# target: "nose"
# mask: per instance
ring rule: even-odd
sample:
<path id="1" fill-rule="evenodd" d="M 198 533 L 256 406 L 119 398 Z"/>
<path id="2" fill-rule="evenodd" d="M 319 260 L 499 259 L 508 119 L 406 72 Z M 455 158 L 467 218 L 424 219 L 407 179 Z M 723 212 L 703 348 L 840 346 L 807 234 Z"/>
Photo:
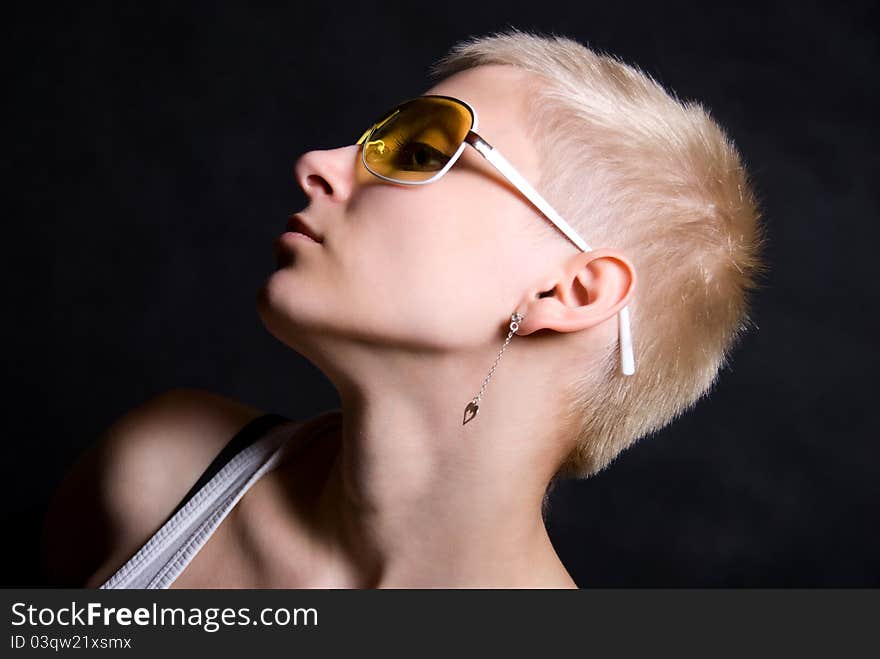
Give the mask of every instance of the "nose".
<path id="1" fill-rule="evenodd" d="M 310 200 L 320 197 L 326 197 L 329 201 L 344 202 L 350 196 L 355 183 L 359 145 L 351 145 L 334 149 L 308 151 L 297 160 L 292 175 Z"/>

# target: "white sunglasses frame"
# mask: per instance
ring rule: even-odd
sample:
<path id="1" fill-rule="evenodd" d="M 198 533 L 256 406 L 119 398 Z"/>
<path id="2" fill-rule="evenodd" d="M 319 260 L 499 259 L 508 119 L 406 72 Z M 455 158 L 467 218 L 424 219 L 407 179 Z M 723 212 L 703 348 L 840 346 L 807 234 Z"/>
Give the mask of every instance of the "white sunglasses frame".
<path id="1" fill-rule="evenodd" d="M 441 95 L 422 95 L 399 104 L 380 121 L 373 124 L 359 139 L 356 144 L 360 145 L 369 139 L 373 132 L 384 124 L 395 114 L 394 110 L 412 101 L 424 98 L 441 98 L 460 104 L 468 109 L 472 119 L 470 128 L 462 143 L 446 164 L 429 179 L 422 181 L 406 181 L 390 178 L 378 173 L 369 167 L 366 161 L 366 148 L 361 149 L 361 159 L 364 166 L 372 175 L 391 183 L 406 185 L 423 185 L 437 181 L 450 169 L 460 156 L 467 144 L 471 145 L 509 181 L 570 240 L 582 251 L 593 251 L 590 246 L 526 180 L 504 156 L 476 133 L 478 126 L 478 117 L 475 109 L 465 101 L 454 97 Z M 635 371 L 635 362 L 633 353 L 632 338 L 628 306 L 626 305 L 618 311 L 619 325 L 618 336 L 621 368 L 624 375 L 632 375 Z"/>

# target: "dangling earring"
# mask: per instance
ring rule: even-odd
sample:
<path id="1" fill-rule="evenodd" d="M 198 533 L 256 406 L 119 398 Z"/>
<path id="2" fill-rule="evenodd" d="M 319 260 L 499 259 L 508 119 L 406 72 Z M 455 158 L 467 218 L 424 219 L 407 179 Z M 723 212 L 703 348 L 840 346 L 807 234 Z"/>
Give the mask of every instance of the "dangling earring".
<path id="1" fill-rule="evenodd" d="M 509 333 L 504 343 L 489 372 L 483 382 L 478 394 L 471 400 L 465 408 L 463 424 L 464 425 L 474 418 L 477 414 L 479 410 L 479 402 L 482 397 L 484 389 L 494 372 L 498 362 L 511 339 L 514 334 L 519 328 L 519 324 L 523 319 L 525 315 L 516 312 L 511 315 L 510 329 Z"/>

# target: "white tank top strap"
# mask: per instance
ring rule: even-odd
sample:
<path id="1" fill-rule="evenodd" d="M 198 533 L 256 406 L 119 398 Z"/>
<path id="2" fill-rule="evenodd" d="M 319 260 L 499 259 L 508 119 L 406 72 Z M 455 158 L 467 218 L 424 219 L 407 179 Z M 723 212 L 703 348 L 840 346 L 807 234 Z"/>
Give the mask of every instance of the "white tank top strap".
<path id="1" fill-rule="evenodd" d="M 255 482 L 278 463 L 286 443 L 305 422 L 289 420 L 273 426 L 261 437 L 235 455 L 173 515 L 155 533 L 120 569 L 101 585 L 99 589 L 164 589 L 170 586 L 204 545 L 222 521 Z M 338 412 L 338 408 L 322 414 L 314 420 L 312 434 L 325 425 L 321 421 Z"/>

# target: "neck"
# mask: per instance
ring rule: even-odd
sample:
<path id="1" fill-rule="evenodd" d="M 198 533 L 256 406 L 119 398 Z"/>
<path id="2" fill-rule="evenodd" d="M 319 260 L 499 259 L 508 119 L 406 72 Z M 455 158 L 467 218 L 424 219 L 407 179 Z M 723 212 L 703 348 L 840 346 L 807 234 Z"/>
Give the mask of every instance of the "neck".
<path id="1" fill-rule="evenodd" d="M 395 587 L 574 586 L 548 539 L 541 512 L 543 497 L 565 445 L 547 429 L 555 417 L 547 401 L 537 406 L 527 396 L 537 385 L 514 359 L 509 358 L 504 375 L 500 367 L 488 387 L 476 418 L 462 426 L 464 407 L 475 393 L 437 383 L 475 381 L 433 368 L 427 386 L 413 379 L 412 372 L 398 379 L 387 372 L 366 387 L 340 388 L 343 418 L 338 449 L 317 506 L 334 540 L 334 580 L 357 587 Z M 378 379 L 395 386 L 375 386 Z"/>

